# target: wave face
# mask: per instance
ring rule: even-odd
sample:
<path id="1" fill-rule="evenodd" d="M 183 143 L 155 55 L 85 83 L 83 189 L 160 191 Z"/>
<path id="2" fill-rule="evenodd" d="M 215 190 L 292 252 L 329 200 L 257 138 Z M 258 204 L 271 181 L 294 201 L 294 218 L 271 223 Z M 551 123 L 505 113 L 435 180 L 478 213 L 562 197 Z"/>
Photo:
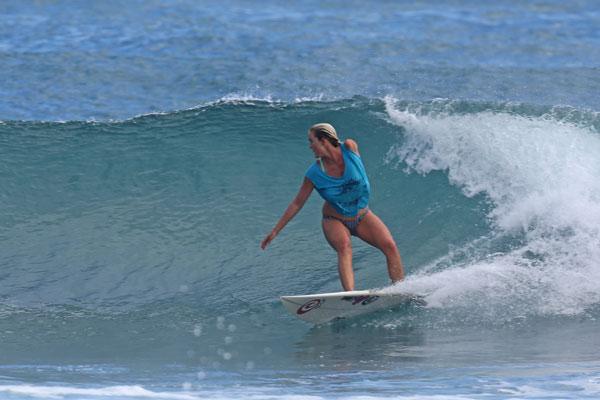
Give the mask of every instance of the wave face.
<path id="1" fill-rule="evenodd" d="M 10 307 L 75 306 L 88 310 L 127 311 L 165 301 L 189 305 L 210 315 L 221 315 L 248 303 L 269 303 L 278 294 L 338 290 L 334 256 L 321 235 L 319 223 L 320 199 L 315 196 L 265 253 L 257 247 L 295 194 L 311 158 L 306 139 L 307 126 L 325 119 L 335 124 L 343 136 L 358 140 L 374 187 L 371 207 L 386 221 L 399 244 L 411 278 L 401 286 L 427 293 L 432 307 L 500 308 L 510 315 L 580 314 L 599 303 L 600 271 L 597 265 L 600 213 L 598 114 L 566 108 L 544 108 L 518 104 L 437 101 L 420 103 L 356 98 L 337 102 L 274 103 L 229 101 L 177 113 L 144 116 L 118 123 L 7 123 L 0 125 L 1 180 L 0 261 L 4 271 L 0 295 Z M 355 261 L 360 287 L 386 286 L 383 258 L 374 250 L 357 242 Z"/>

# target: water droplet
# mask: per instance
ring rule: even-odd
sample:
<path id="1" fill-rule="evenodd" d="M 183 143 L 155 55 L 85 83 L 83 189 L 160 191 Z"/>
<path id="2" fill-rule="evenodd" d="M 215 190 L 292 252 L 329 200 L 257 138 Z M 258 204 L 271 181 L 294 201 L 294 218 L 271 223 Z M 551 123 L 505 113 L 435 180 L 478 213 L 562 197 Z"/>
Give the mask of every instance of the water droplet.
<path id="1" fill-rule="evenodd" d="M 224 339 L 225 343 L 227 344 L 231 344 L 233 342 L 233 338 L 229 336 L 226 336 Z"/>
<path id="2" fill-rule="evenodd" d="M 226 360 L 230 360 L 232 358 L 232 354 L 228 352 L 224 352 L 226 353 L 223 353 L 223 358 Z"/>

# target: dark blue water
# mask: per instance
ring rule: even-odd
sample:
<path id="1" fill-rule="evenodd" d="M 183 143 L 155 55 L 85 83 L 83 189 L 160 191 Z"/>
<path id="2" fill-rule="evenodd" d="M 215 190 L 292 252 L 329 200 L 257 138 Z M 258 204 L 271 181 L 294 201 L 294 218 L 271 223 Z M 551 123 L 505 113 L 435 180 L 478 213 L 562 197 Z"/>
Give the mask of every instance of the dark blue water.
<path id="1" fill-rule="evenodd" d="M 55 398 L 73 399 L 386 398 L 428 399 L 539 398 L 597 398 L 600 394 L 600 294 L 600 202 L 599 31 L 600 10 L 594 2 L 406 3 L 304 2 L 300 4 L 229 2 L 14 2 L 0 6 L 0 397 L 10 399 Z M 384 256 L 360 241 L 353 242 L 357 287 L 422 293 L 428 304 L 424 309 L 409 307 L 315 328 L 288 315 L 278 301 L 279 295 L 340 290 L 335 255 L 320 233 L 320 199 L 315 195 L 265 252 L 258 247 L 293 197 L 312 158 L 306 138 L 307 127 L 322 120 L 333 123 L 342 137 L 358 141 L 373 189 L 370 207 L 386 222 L 399 245 L 407 270 L 407 281 L 389 288 Z"/>
<path id="2" fill-rule="evenodd" d="M 172 1 L 110 1 L 91 3 L 84 1 L 48 3 L 28 1 L 3 2 L 0 6 L 0 68 L 2 72 L 0 119 L 54 120 L 123 119 L 139 114 L 188 108 L 224 97 L 254 97 L 293 101 L 299 99 L 341 99 L 359 95 L 379 97 L 389 95 L 408 100 L 428 100 L 432 98 L 515 101 L 549 105 L 567 105 L 598 109 L 599 32 L 600 14 L 595 1 L 504 1 L 491 3 L 472 1 L 432 2 L 410 2 L 308 1 L 293 5 L 276 1 L 258 3 L 239 1 Z"/>

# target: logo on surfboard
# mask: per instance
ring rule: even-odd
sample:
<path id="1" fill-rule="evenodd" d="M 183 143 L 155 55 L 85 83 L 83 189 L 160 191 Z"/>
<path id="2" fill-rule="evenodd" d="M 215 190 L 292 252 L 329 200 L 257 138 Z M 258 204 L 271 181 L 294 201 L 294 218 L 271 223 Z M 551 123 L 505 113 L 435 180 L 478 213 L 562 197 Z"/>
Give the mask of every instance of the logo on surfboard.
<path id="1" fill-rule="evenodd" d="M 342 300 L 347 301 L 351 301 L 353 306 L 354 305 L 359 304 L 366 305 L 371 303 L 379 299 L 379 296 L 374 295 L 372 296 L 366 295 L 368 296 L 351 296 L 343 297 Z"/>
<path id="2" fill-rule="evenodd" d="M 304 304 L 297 310 L 297 314 L 300 315 L 304 314 L 321 306 L 324 300 L 318 299 L 312 299 Z"/>

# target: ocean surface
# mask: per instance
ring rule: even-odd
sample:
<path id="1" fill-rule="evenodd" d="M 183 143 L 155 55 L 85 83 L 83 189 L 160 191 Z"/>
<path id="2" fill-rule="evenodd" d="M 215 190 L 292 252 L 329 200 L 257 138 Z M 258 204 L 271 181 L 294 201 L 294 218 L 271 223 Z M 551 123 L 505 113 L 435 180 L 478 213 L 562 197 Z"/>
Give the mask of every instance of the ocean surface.
<path id="1" fill-rule="evenodd" d="M 595 399 L 600 398 L 600 25 L 600 7 L 596 1 L 428 1 L 408 2 L 308 1 L 293 3 L 278 1 L 73 1 L 8 1 L 0 3 L 0 399 L 171 400 L 226 399 Z M 307 127 L 317 122 L 331 122 L 342 137 L 357 140 L 372 186 L 371 208 L 385 221 L 399 245 L 408 279 L 391 287 L 382 253 L 353 238 L 357 288 L 422 294 L 428 306 L 410 306 L 315 327 L 286 314 L 278 296 L 340 290 L 335 254 L 320 233 L 320 199 L 316 193 L 265 252 L 258 247 L 296 193 L 313 156 L 307 145 Z"/>

